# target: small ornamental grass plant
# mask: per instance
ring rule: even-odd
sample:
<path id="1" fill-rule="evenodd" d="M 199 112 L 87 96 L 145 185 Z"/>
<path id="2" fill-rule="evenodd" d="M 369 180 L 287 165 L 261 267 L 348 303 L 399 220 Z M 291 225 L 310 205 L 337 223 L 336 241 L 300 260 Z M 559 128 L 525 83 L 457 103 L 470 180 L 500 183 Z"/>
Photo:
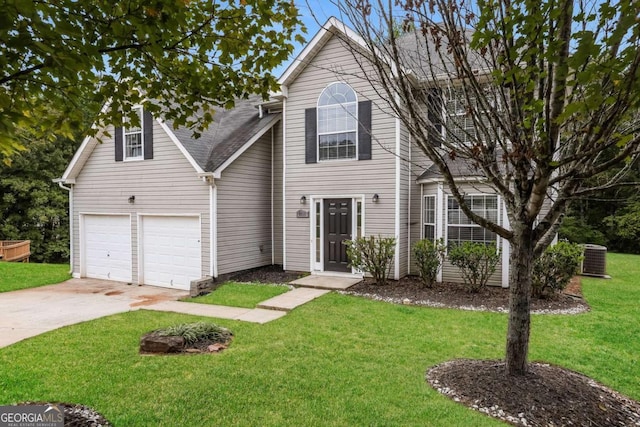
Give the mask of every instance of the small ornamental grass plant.
<path id="1" fill-rule="evenodd" d="M 443 259 L 446 249 L 442 239 L 437 240 L 435 242 L 429 239 L 422 239 L 414 244 L 412 249 L 416 264 L 420 272 L 420 276 L 425 287 L 431 288 L 436 281 L 437 275 L 441 268 Z"/>
<path id="2" fill-rule="evenodd" d="M 211 340 L 209 341 L 224 343 L 229 341 L 233 335 L 231 331 L 226 328 L 217 325 L 213 323 L 203 322 L 198 322 L 194 323 L 187 323 L 175 325 L 164 329 L 155 330 L 155 333 L 160 336 L 178 336 L 184 338 L 186 344 L 193 344 L 197 342 Z"/>
<path id="3" fill-rule="evenodd" d="M 359 270 L 369 273 L 378 285 L 385 285 L 395 252 L 396 239 L 377 236 L 371 236 L 369 237 L 361 237 L 354 240 L 348 240 L 344 243 L 347 245 L 347 253 L 351 266 Z"/>
<path id="4" fill-rule="evenodd" d="M 459 244 L 449 246 L 448 253 L 448 258 L 452 265 L 456 266 L 459 270 L 462 276 L 464 283 L 472 293 L 476 293 L 485 288 L 490 277 L 495 271 L 500 258 L 500 254 L 494 243 L 488 244 L 467 241 Z"/>
<path id="5" fill-rule="evenodd" d="M 532 278 L 532 296 L 538 298 L 547 298 L 563 291 L 569 283 L 574 275 L 578 273 L 583 257 L 583 248 L 579 245 L 565 241 L 561 241 L 556 244 L 547 248 L 545 251 L 534 263 Z"/>

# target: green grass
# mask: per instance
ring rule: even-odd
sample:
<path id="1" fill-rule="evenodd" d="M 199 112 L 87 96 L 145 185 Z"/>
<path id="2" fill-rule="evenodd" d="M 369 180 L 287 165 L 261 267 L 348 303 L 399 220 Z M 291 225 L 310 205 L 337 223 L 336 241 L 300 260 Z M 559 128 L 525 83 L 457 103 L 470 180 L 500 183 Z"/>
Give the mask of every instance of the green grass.
<path id="1" fill-rule="evenodd" d="M 69 264 L 49 264 L 27 263 L 18 263 L 0 262 L 0 292 L 4 292 L 36 287 L 62 282 L 70 278 L 69 269 Z"/>
<path id="2" fill-rule="evenodd" d="M 105 415 L 116 426 L 193 426 L 210 425 L 233 426 L 418 426 L 490 426 L 505 425 L 458 404 L 432 390 L 423 379 L 428 367 L 455 358 L 502 358 L 504 353 L 507 316 L 502 314 L 400 306 L 331 293 L 292 311 L 281 319 L 262 325 L 215 319 L 216 323 L 231 329 L 235 337 L 229 349 L 217 355 L 161 356 L 139 356 L 138 341 L 144 332 L 180 323 L 207 320 L 201 317 L 141 310 L 112 316 L 60 329 L 0 350 L 0 404 L 49 400 L 87 404 Z M 640 256 L 610 254 L 607 266 L 613 280 L 583 279 L 583 290 L 593 311 L 576 316 L 536 315 L 533 319 L 530 359 L 547 361 L 583 373 L 635 399 L 640 399 L 640 277 Z"/>
<path id="3" fill-rule="evenodd" d="M 181 301 L 200 303 L 238 307 L 253 308 L 259 303 L 268 299 L 289 291 L 289 287 L 282 285 L 269 285 L 245 283 L 227 282 L 208 295 L 192 298 L 186 298 Z"/>

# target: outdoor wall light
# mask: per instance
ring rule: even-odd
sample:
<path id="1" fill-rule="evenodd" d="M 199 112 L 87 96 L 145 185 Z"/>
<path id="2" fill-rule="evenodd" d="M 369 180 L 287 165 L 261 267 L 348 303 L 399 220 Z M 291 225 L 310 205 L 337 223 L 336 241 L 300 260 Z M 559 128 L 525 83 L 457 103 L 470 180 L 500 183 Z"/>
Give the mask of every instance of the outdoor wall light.
<path id="1" fill-rule="evenodd" d="M 304 204 L 302 205 L 306 204 L 306 196 L 303 195 L 300 199 L 300 204 Z"/>
<path id="2" fill-rule="evenodd" d="M 128 199 L 128 201 L 131 205 L 132 204 L 135 202 L 135 195 L 131 195 Z"/>
<path id="3" fill-rule="evenodd" d="M 372 200 L 373 203 L 378 203 L 379 199 L 379 195 L 377 193 L 373 195 Z"/>

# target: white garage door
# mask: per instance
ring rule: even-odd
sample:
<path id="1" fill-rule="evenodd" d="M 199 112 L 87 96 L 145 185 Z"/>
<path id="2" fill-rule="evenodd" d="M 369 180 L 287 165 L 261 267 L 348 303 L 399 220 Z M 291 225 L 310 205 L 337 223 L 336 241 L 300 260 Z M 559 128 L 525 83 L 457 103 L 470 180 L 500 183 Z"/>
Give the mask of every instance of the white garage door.
<path id="1" fill-rule="evenodd" d="M 84 272 L 87 277 L 127 282 L 131 282 L 132 277 L 131 270 L 131 229 L 130 216 L 85 215 L 83 225 L 84 259 Z"/>
<path id="2" fill-rule="evenodd" d="M 191 280 L 201 279 L 201 257 L 200 226 L 199 217 L 179 217 L 145 216 L 142 219 L 142 267 L 144 284 L 189 290 Z"/>

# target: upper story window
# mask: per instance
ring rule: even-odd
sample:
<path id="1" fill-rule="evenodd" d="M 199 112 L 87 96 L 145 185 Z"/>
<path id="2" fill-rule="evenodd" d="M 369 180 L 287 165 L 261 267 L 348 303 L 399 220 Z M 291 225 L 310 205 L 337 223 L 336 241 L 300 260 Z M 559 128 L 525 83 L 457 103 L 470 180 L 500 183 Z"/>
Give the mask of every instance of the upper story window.
<path id="1" fill-rule="evenodd" d="M 445 104 L 446 114 L 449 120 L 449 124 L 448 129 L 450 133 L 448 141 L 452 143 L 456 143 L 467 144 L 473 140 L 476 135 L 474 122 L 470 112 L 470 108 L 478 108 L 474 98 L 468 99 L 462 90 L 456 89 L 449 89 L 447 95 Z"/>
<path id="2" fill-rule="evenodd" d="M 454 197 L 449 196 L 447 208 L 447 245 L 455 244 L 459 244 L 466 241 L 488 244 L 496 242 L 496 234 L 471 221 L 462 210 Z M 497 195 L 469 195 L 465 197 L 465 201 L 474 213 L 495 223 L 498 223 L 498 204 Z"/>
<path id="3" fill-rule="evenodd" d="M 139 125 L 133 125 L 128 118 L 125 117 L 123 130 L 124 134 L 123 142 L 124 144 L 124 160 L 136 160 L 144 158 L 143 143 L 143 118 L 142 107 L 135 108 L 135 112 L 138 116 L 139 121 Z"/>
<path id="4" fill-rule="evenodd" d="M 355 91 L 346 83 L 337 82 L 330 85 L 324 89 L 318 99 L 317 112 L 318 160 L 353 159 L 357 158 L 358 103 Z"/>
<path id="5" fill-rule="evenodd" d="M 468 146 L 478 139 L 484 139 L 477 126 L 471 111 L 479 112 L 476 116 L 476 120 L 486 122 L 486 113 L 482 111 L 478 101 L 471 91 L 467 93 L 461 88 L 434 88 L 429 90 L 427 101 L 427 112 L 428 118 L 432 125 L 429 129 L 429 138 L 434 144 L 439 146 L 442 138 L 448 143 Z M 491 95 L 486 87 L 487 100 L 491 102 Z M 446 120 L 446 126 L 442 125 Z"/>

